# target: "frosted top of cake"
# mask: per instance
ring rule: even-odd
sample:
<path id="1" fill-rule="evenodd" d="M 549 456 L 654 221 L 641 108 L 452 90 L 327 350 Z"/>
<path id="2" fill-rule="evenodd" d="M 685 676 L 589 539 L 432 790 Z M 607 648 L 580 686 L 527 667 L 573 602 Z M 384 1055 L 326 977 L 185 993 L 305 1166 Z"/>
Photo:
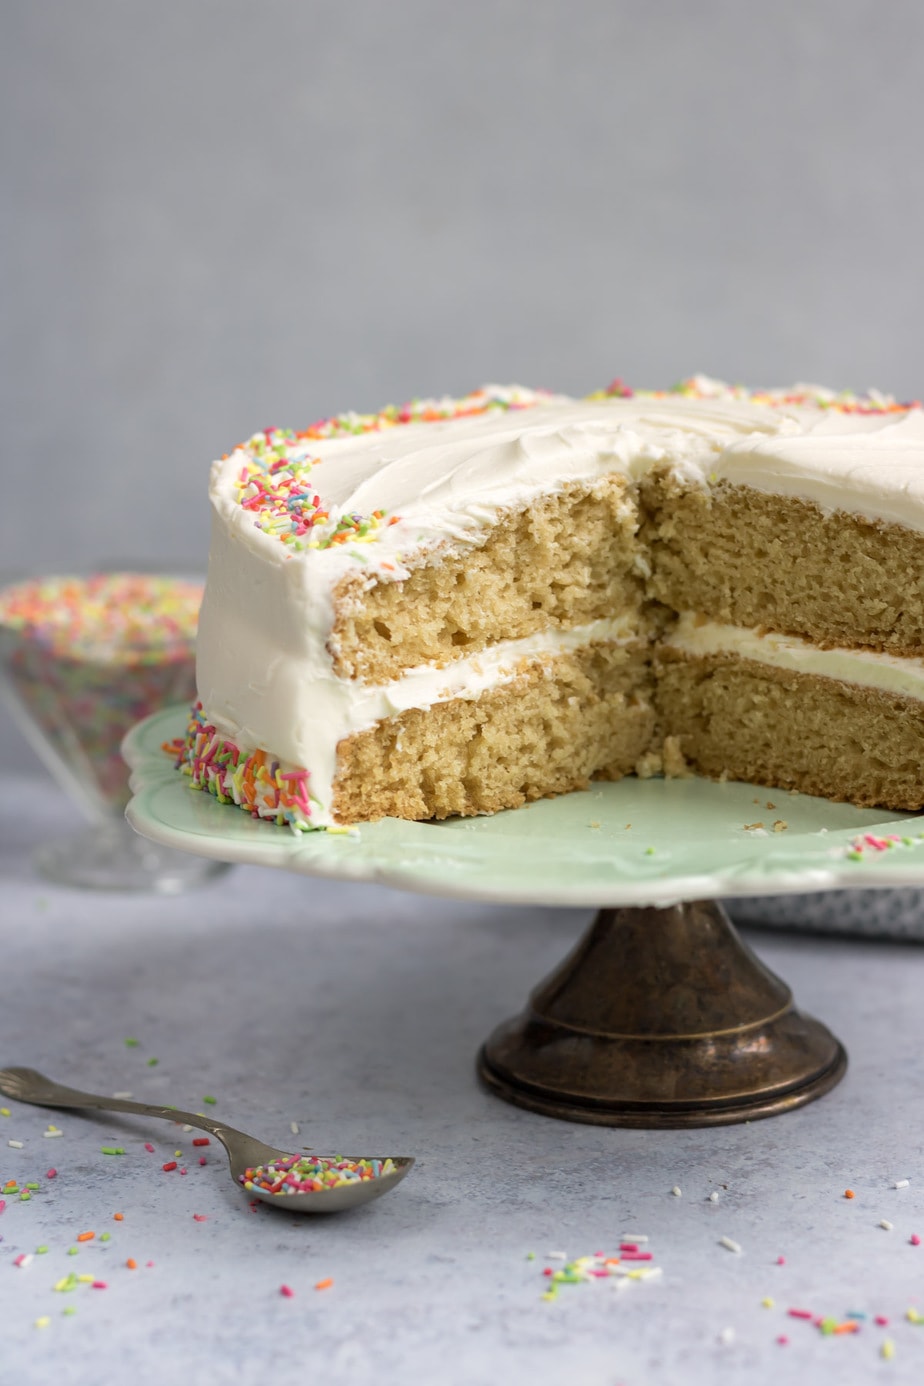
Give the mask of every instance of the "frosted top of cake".
<path id="1" fill-rule="evenodd" d="M 516 387 L 489 386 L 459 399 L 419 401 L 373 415 L 345 414 L 299 431 L 267 428 L 213 465 L 211 492 L 214 507 L 240 538 L 262 550 L 271 561 L 306 560 L 331 583 L 351 569 L 368 569 L 387 581 L 404 575 L 406 558 L 443 541 L 470 542 L 503 510 L 524 504 L 546 490 L 616 472 L 636 480 L 657 463 L 668 461 L 689 480 L 736 482 L 924 530 L 924 414 L 918 405 L 901 405 L 877 392 L 861 397 L 808 386 L 753 392 L 698 376 L 669 392 L 632 393 L 619 383 L 582 401 Z"/>

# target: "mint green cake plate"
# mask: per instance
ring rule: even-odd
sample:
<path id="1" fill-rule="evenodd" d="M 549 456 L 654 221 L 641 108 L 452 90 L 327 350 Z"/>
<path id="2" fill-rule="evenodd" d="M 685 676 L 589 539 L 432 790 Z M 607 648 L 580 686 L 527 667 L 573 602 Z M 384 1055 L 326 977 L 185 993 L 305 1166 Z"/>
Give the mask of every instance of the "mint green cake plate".
<path id="1" fill-rule="evenodd" d="M 127 737 L 122 750 L 133 771 L 127 817 L 136 831 L 160 844 L 211 858 L 446 896 L 510 904 L 603 907 L 575 951 L 534 991 L 523 1014 L 497 1027 L 480 1052 L 477 1069 L 485 1085 L 505 1099 L 547 1115 L 600 1124 L 654 1127 L 722 1124 L 774 1115 L 818 1098 L 841 1079 L 848 1063 L 842 1046 L 822 1024 L 796 1010 L 790 990 L 742 943 L 718 899 L 924 884 L 924 816 L 894 815 L 741 783 L 627 778 L 490 817 L 418 823 L 387 819 L 343 833 L 294 833 L 192 789 L 161 747 L 185 732 L 186 709 L 172 707 L 143 721 Z"/>
<path id="2" fill-rule="evenodd" d="M 377 883 L 435 895 L 510 903 L 569 906 L 666 905 L 691 899 L 780 894 L 875 886 L 924 885 L 924 818 L 892 815 L 742 783 L 628 778 L 488 817 L 417 823 L 388 819 L 360 827 L 349 834 L 293 833 L 287 828 L 254 820 L 234 805 L 223 805 L 205 792 L 192 790 L 161 746 L 186 731 L 186 710 L 172 707 L 145 720 L 129 733 L 122 750 L 133 771 L 128 819 L 137 832 L 159 843 L 218 860 L 269 866 L 306 874 Z M 893 835 L 913 841 L 880 851 L 864 843 L 860 861 L 847 855 L 858 835 L 883 840 Z"/>

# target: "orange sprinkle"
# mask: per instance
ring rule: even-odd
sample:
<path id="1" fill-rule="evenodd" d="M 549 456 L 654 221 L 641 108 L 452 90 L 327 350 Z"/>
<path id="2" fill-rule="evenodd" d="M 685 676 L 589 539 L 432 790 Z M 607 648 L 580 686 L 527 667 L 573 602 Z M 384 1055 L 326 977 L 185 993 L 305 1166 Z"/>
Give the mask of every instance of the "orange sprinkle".
<path id="1" fill-rule="evenodd" d="M 855 1333 L 859 1331 L 859 1324 L 854 1321 L 846 1321 L 833 1328 L 833 1334 L 840 1335 L 850 1333 Z"/>
<path id="2" fill-rule="evenodd" d="M 96 1233 L 92 1231 L 87 1231 L 78 1235 L 76 1239 L 77 1242 L 85 1242 L 94 1239 Z"/>
<path id="3" fill-rule="evenodd" d="M 324 1290 L 329 1288 L 334 1284 L 333 1279 L 329 1277 L 318 1282 L 314 1286 L 315 1290 Z"/>
<path id="4" fill-rule="evenodd" d="M 126 1267 L 131 1270 L 137 1269 L 137 1261 L 133 1258 L 128 1258 L 126 1261 Z"/>
<path id="5" fill-rule="evenodd" d="M 849 1188 L 845 1190 L 844 1195 L 845 1199 L 852 1199 L 856 1196 L 853 1190 Z"/>
<path id="6" fill-rule="evenodd" d="M 124 1215 L 120 1212 L 118 1212 L 113 1215 L 115 1221 L 121 1221 L 124 1219 Z"/>

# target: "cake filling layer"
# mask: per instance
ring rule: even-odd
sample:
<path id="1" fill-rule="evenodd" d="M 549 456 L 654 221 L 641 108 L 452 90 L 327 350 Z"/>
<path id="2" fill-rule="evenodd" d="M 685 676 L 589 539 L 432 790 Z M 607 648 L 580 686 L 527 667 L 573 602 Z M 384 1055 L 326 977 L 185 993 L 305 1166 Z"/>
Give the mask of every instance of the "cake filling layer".
<path id="1" fill-rule="evenodd" d="M 841 647 L 824 649 L 800 638 L 752 628 L 745 628 L 708 620 L 695 613 L 684 612 L 663 644 L 693 657 L 724 655 L 752 661 L 795 673 L 811 675 L 870 688 L 924 702 L 924 659 L 894 656 L 866 649 Z"/>
<path id="2" fill-rule="evenodd" d="M 399 678 L 377 685 L 336 677 L 332 672 L 313 681 L 309 702 L 302 702 L 298 719 L 292 719 L 261 697 L 259 687 L 241 691 L 233 702 L 216 698 L 204 703 L 203 718 L 245 758 L 254 750 L 269 748 L 288 768 L 297 767 L 309 771 L 312 797 L 327 808 L 336 771 L 338 745 L 343 740 L 411 710 L 420 711 L 454 700 L 472 700 L 516 680 L 525 664 L 534 664 L 595 645 L 619 647 L 645 643 L 645 635 L 635 614 L 625 614 L 567 630 L 550 630 L 518 640 L 503 641 L 475 655 L 454 660 L 445 666 L 427 665 L 407 671 Z M 330 822 L 327 812 L 315 810 L 313 824 Z"/>

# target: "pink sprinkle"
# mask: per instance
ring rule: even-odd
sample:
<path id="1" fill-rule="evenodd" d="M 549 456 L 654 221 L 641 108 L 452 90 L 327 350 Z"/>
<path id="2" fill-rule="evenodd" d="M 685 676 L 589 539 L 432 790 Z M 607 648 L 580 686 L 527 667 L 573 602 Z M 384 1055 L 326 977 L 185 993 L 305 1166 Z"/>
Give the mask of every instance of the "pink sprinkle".
<path id="1" fill-rule="evenodd" d="M 624 1252 L 621 1259 L 627 1261 L 649 1261 L 653 1259 L 653 1253 L 649 1252 Z"/>
<path id="2" fill-rule="evenodd" d="M 776 1265 L 785 1265 L 785 1259 L 783 1256 L 779 1256 L 776 1261 Z"/>
<path id="3" fill-rule="evenodd" d="M 779 1345 L 788 1345 L 789 1339 L 784 1335 L 779 1335 L 776 1340 Z"/>
<path id="4" fill-rule="evenodd" d="M 280 1293 L 283 1297 L 290 1298 L 294 1297 L 294 1291 L 289 1286 L 284 1284 L 280 1288 Z"/>
<path id="5" fill-rule="evenodd" d="M 916 1246 L 920 1245 L 921 1239 L 918 1234 L 912 1234 L 909 1240 L 911 1245 Z"/>
<path id="6" fill-rule="evenodd" d="M 794 1308 L 790 1308 L 788 1311 L 789 1316 L 795 1318 L 805 1320 L 812 1320 L 814 1316 L 811 1311 L 803 1310 Z"/>
<path id="7" fill-rule="evenodd" d="M 0 1200 L 0 1213 L 2 1213 L 6 1206 L 6 1200 Z"/>
<path id="8" fill-rule="evenodd" d="M 155 1264 L 152 1260 L 149 1260 L 146 1264 L 147 1269 L 148 1268 L 153 1268 Z"/>
<path id="9" fill-rule="evenodd" d="M 155 1147 L 150 1143 L 145 1143 L 144 1147 L 146 1151 L 150 1153 L 154 1153 Z"/>
<path id="10" fill-rule="evenodd" d="M 14 1260 L 13 1265 L 20 1268 L 28 1263 L 27 1255 L 24 1253 L 17 1256 Z"/>
<path id="11" fill-rule="evenodd" d="M 889 1322 L 888 1317 L 883 1315 L 877 1315 L 874 1320 L 875 1324 L 879 1326 L 887 1326 Z"/>
<path id="12" fill-rule="evenodd" d="M 92 1288 L 99 1289 L 104 1289 L 108 1288 L 107 1283 L 102 1281 L 97 1280 L 92 1282 Z"/>
<path id="13" fill-rule="evenodd" d="M 203 1222 L 207 1220 L 207 1215 L 198 1214 L 194 1214 L 193 1217 L 195 1221 L 199 1222 Z"/>
<path id="14" fill-rule="evenodd" d="M 180 1175 L 186 1175 L 189 1171 L 185 1168 L 181 1168 L 179 1171 Z"/>
<path id="15" fill-rule="evenodd" d="M 52 1179 L 57 1177 L 57 1171 L 55 1168 L 51 1168 L 46 1171 L 46 1179 Z"/>
<path id="16" fill-rule="evenodd" d="M 199 1166 L 203 1166 L 207 1164 L 207 1160 L 205 1156 L 199 1157 Z"/>
<path id="17" fill-rule="evenodd" d="M 619 1249 L 622 1252 L 637 1252 L 639 1248 L 638 1244 L 632 1243 L 621 1243 Z"/>

